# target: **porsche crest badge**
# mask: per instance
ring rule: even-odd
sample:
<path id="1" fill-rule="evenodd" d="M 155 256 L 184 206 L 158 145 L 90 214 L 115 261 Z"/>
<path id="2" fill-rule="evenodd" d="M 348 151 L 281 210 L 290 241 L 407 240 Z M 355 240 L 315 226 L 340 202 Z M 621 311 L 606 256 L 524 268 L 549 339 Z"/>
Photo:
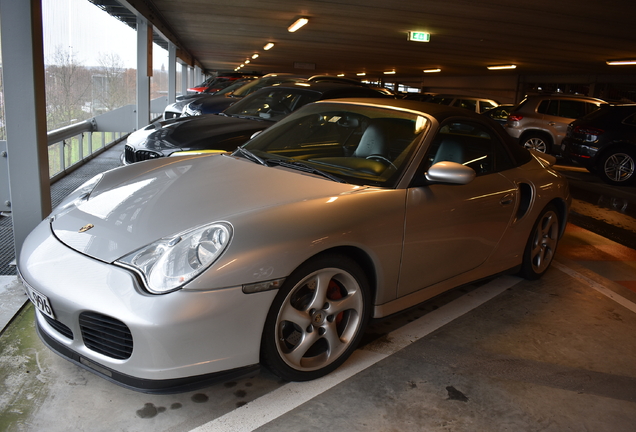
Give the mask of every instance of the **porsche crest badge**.
<path id="1" fill-rule="evenodd" d="M 80 228 L 78 232 L 81 233 L 85 232 L 93 228 L 94 226 L 94 225 L 89 223 L 89 224 L 86 225 Z"/>

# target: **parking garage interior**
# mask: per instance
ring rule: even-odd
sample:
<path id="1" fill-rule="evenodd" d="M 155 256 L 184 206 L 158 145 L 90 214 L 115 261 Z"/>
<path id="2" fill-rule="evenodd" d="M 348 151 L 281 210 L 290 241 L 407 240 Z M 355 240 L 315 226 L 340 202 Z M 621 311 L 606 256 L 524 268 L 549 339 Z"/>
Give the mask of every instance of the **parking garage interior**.
<path id="1" fill-rule="evenodd" d="M 137 101 L 113 145 L 51 182 L 48 166 L 42 55 L 41 1 L 33 0 L 20 5 L 4 0 L 0 4 L 6 134 L 0 171 L 7 190 L 2 188 L 0 301 L 3 325 L 0 341 L 3 395 L 0 399 L 0 427 L 8 431 L 38 430 L 301 431 L 327 427 L 353 431 L 502 430 L 561 430 L 631 431 L 636 417 L 636 339 L 636 193 L 633 187 L 611 187 L 585 170 L 563 163 L 558 165 L 575 193 L 568 226 L 553 266 L 541 281 L 531 282 L 508 276 L 463 286 L 408 311 L 372 323 L 355 355 L 336 373 L 312 383 L 283 383 L 268 371 L 174 395 L 148 395 L 117 386 L 53 354 L 36 338 L 32 311 L 16 275 L 15 258 L 27 233 L 67 194 L 93 174 L 118 166 L 126 133 L 144 127 L 152 120 L 147 71 L 154 42 L 168 50 L 171 82 L 164 100 L 166 104 L 206 77 L 229 71 L 344 76 L 402 92 L 469 95 L 514 104 L 531 94 L 573 94 L 600 98 L 612 103 L 636 103 L 636 44 L 636 35 L 630 30 L 636 7 L 629 1 L 613 0 L 602 4 L 545 0 L 509 2 L 499 0 L 431 2 L 332 1 L 214 2 L 202 0 L 86 0 L 138 32 Z M 307 24 L 293 33 L 287 29 L 300 18 L 307 18 Z M 428 33 L 428 42 L 408 40 L 411 33 Z"/>

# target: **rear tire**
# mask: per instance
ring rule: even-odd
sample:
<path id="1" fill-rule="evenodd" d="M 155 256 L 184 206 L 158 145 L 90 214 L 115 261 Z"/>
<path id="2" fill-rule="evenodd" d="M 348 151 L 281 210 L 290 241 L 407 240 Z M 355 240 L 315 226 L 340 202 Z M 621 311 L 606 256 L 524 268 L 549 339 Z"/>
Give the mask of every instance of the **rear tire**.
<path id="1" fill-rule="evenodd" d="M 560 233 L 560 226 L 558 213 L 556 207 L 550 204 L 544 209 L 535 223 L 532 230 L 524 251 L 522 266 L 519 275 L 525 279 L 534 280 L 540 278 L 548 269 L 555 255 Z"/>
<path id="2" fill-rule="evenodd" d="M 526 148 L 535 150 L 544 153 L 549 153 L 549 149 L 551 146 L 551 142 L 544 134 L 536 133 L 525 135 L 522 140 L 522 145 Z"/>
<path id="3" fill-rule="evenodd" d="M 618 147 L 603 154 L 599 161 L 597 173 L 604 182 L 613 185 L 622 186 L 631 185 L 636 182 L 636 151 L 623 147 Z"/>

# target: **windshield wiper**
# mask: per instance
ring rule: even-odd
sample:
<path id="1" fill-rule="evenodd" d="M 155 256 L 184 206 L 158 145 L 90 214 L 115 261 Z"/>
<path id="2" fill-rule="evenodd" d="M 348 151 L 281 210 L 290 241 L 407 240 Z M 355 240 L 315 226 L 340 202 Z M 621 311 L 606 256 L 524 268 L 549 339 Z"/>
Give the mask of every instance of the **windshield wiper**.
<path id="1" fill-rule="evenodd" d="M 294 169 L 305 172 L 320 175 L 331 180 L 335 182 L 342 183 L 348 183 L 340 178 L 336 176 L 313 167 L 304 163 L 296 161 L 287 161 L 279 159 L 269 159 L 265 162 L 268 164 L 275 164 L 284 167 Z"/>
<path id="2" fill-rule="evenodd" d="M 242 147 L 237 147 L 236 151 L 233 154 L 239 153 L 247 159 L 265 166 L 269 165 L 262 159 L 251 152 Z"/>

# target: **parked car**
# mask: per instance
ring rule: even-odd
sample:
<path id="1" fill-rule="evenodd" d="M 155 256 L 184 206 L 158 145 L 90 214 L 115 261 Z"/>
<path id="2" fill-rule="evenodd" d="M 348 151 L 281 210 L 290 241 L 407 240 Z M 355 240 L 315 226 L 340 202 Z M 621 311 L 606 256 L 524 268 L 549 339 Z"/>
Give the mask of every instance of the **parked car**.
<path id="1" fill-rule="evenodd" d="M 496 101 L 492 99 L 474 97 L 470 96 L 438 94 L 426 99 L 427 102 L 450 106 L 458 107 L 470 110 L 477 113 L 482 113 L 487 110 L 495 107 L 500 104 Z"/>
<path id="2" fill-rule="evenodd" d="M 338 368 L 357 347 L 369 319 L 383 317 L 415 305 L 451 288 L 503 272 L 516 272 L 532 280 L 548 270 L 566 221 L 570 199 L 566 180 L 549 165 L 556 158 L 522 149 L 492 121 L 467 110 L 385 98 L 322 101 L 304 106 L 230 154 L 163 158 L 108 171 L 95 177 L 67 197 L 24 241 L 17 268 L 36 310 L 37 332 L 46 345 L 67 359 L 111 381 L 145 392 L 177 392 L 252 372 L 262 364 L 285 380 L 300 381 L 318 378 Z"/>
<path id="3" fill-rule="evenodd" d="M 223 88 L 233 81 L 250 76 L 253 76 L 253 74 L 248 74 L 236 72 L 230 73 L 222 73 L 210 78 L 206 79 L 203 83 L 199 84 L 187 89 L 187 92 L 192 93 L 200 93 L 204 92 L 213 93 Z"/>
<path id="4" fill-rule="evenodd" d="M 367 85 L 357 80 L 350 78 L 327 75 L 316 75 L 309 77 L 285 73 L 269 74 L 243 87 L 236 89 L 231 92 L 219 92 L 218 95 L 224 94 L 224 99 L 212 97 L 200 98 L 185 106 L 181 115 L 189 116 L 219 113 L 232 104 L 238 99 L 245 97 L 258 90 L 268 86 L 279 85 L 283 83 L 304 82 L 322 82 L 337 83 L 368 87 Z M 382 93 L 384 89 L 376 88 L 378 92 Z"/>
<path id="5" fill-rule="evenodd" d="M 280 84 L 286 82 L 306 82 L 307 78 L 291 74 L 282 73 L 280 74 L 268 74 L 260 78 L 254 80 L 232 91 L 220 92 L 216 95 L 208 95 L 205 97 L 199 98 L 185 105 L 182 111 L 182 116 L 193 116 L 205 114 L 216 114 L 221 112 L 239 100 L 262 88 Z"/>
<path id="6" fill-rule="evenodd" d="M 304 105 L 317 100 L 350 97 L 381 97 L 379 92 L 362 86 L 325 82 L 312 83 L 308 82 L 296 83 L 292 82 L 274 87 L 267 87 L 252 93 L 227 109 L 220 115 L 209 115 L 184 117 L 171 121 L 157 122 L 129 136 L 121 157 L 122 163 L 127 164 L 167 156 L 177 151 L 211 149 L 232 151 L 244 143 L 254 134 L 270 126 L 280 119 Z"/>
<path id="7" fill-rule="evenodd" d="M 636 104 L 628 105 L 603 105 L 600 109 L 573 122 L 568 127 L 567 133 L 562 143 L 561 150 L 563 155 L 566 159 L 584 167 L 596 174 L 607 183 L 615 185 L 632 185 L 636 183 Z"/>
<path id="8" fill-rule="evenodd" d="M 505 128 L 510 135 L 518 140 L 521 145 L 541 152 L 559 154 L 561 142 L 565 135 L 568 126 L 572 121 L 598 109 L 605 101 L 598 99 L 581 96 L 553 95 L 527 96 L 509 115 Z"/>
<path id="9" fill-rule="evenodd" d="M 185 106 L 191 102 L 206 96 L 224 96 L 231 93 L 246 84 L 257 78 L 252 77 L 247 78 L 243 78 L 233 81 L 226 87 L 214 93 L 209 93 L 205 91 L 200 93 L 176 96 L 176 102 L 173 103 L 166 106 L 163 115 L 163 119 L 166 120 L 180 117 Z M 230 105 L 229 104 L 222 107 L 224 108 Z"/>
<path id="10" fill-rule="evenodd" d="M 511 111 L 515 104 L 502 104 L 498 106 L 487 110 L 482 113 L 484 116 L 488 117 L 497 122 L 501 124 L 502 126 L 506 124 L 509 115 Z"/>

